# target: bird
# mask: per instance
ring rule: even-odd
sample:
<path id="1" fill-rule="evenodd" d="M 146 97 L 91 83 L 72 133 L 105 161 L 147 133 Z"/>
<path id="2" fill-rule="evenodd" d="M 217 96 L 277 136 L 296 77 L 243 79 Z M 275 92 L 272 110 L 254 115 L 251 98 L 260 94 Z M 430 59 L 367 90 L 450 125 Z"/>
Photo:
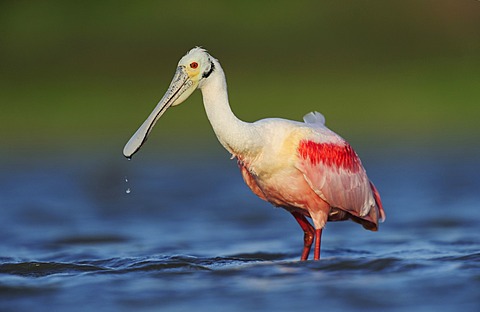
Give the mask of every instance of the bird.
<path id="1" fill-rule="evenodd" d="M 314 260 L 320 260 L 321 234 L 327 222 L 351 220 L 362 225 L 366 230 L 377 231 L 380 222 L 385 220 L 385 214 L 378 190 L 369 179 L 358 155 L 346 140 L 325 126 L 325 117 L 317 112 L 311 112 L 305 115 L 302 122 L 278 118 L 267 118 L 252 122 L 245 122 L 236 117 L 230 108 L 225 74 L 218 60 L 213 57 L 203 47 L 194 47 L 183 56 L 178 63 L 174 76 L 166 92 L 151 113 L 126 144 L 123 150 L 124 156 L 130 159 L 146 141 L 155 124 L 168 108 L 181 104 L 197 89 L 201 91 L 205 110 L 209 121 L 220 143 L 236 160 L 244 180 L 248 187 L 260 198 L 291 213 L 304 232 L 303 247 L 300 260 L 307 261 L 314 243 Z"/>

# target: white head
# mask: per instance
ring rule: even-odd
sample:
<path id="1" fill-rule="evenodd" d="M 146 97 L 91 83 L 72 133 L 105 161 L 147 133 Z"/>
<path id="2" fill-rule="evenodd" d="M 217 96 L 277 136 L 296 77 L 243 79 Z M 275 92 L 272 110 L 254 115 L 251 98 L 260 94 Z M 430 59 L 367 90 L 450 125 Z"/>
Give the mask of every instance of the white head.
<path id="1" fill-rule="evenodd" d="M 129 159 L 133 154 L 138 151 L 147 138 L 156 122 L 169 107 L 179 105 L 189 97 L 197 88 L 201 87 L 204 81 L 208 79 L 215 70 L 217 61 L 206 52 L 203 48 L 195 47 L 189 51 L 186 55 L 182 57 L 178 64 L 175 74 L 165 94 L 149 116 L 135 133 L 124 147 L 123 154 Z"/>

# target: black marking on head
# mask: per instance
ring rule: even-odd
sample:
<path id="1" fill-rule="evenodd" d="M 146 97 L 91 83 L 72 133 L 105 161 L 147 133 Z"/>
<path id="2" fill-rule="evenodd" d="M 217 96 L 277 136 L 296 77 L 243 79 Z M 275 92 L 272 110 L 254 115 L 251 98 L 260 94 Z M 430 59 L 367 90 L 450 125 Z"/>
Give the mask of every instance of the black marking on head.
<path id="1" fill-rule="evenodd" d="M 215 68 L 213 61 L 210 60 L 211 65 L 209 71 L 204 73 L 203 72 L 202 78 L 208 78 L 214 70 Z"/>

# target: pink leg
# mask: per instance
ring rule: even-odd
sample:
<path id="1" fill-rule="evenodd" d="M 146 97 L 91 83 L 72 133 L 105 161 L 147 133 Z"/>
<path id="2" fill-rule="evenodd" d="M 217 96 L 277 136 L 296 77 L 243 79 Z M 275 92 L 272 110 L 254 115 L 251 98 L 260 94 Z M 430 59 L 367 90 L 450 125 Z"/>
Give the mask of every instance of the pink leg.
<path id="1" fill-rule="evenodd" d="M 304 232 L 304 246 L 303 251 L 301 257 L 301 261 L 304 261 L 308 259 L 308 258 L 315 235 L 315 230 L 305 217 L 305 216 L 301 214 L 296 212 L 292 212 L 291 215 L 292 214 Z M 316 251 L 317 247 L 315 247 Z M 321 235 L 321 230 L 320 233 Z"/>
<path id="2" fill-rule="evenodd" d="M 322 229 L 316 229 L 315 231 L 316 241 L 315 239 L 314 256 L 314 260 L 319 260 L 320 258 L 320 251 L 321 241 Z"/>

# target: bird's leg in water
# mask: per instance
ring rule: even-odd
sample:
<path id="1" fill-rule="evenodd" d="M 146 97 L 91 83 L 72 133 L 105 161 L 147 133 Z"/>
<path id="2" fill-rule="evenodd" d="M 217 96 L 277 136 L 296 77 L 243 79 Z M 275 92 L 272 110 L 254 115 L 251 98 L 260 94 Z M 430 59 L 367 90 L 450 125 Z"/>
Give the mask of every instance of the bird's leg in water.
<path id="1" fill-rule="evenodd" d="M 314 260 L 319 260 L 320 258 L 320 249 L 321 241 L 322 229 L 316 229 L 315 232 L 315 239 L 314 256 Z"/>
<path id="2" fill-rule="evenodd" d="M 310 252 L 311 248 L 315 235 L 315 230 L 305 217 L 305 216 L 297 212 L 291 212 L 291 213 L 294 217 L 304 232 L 304 246 L 303 251 L 301 257 L 301 261 L 303 261 L 307 260 Z"/>

